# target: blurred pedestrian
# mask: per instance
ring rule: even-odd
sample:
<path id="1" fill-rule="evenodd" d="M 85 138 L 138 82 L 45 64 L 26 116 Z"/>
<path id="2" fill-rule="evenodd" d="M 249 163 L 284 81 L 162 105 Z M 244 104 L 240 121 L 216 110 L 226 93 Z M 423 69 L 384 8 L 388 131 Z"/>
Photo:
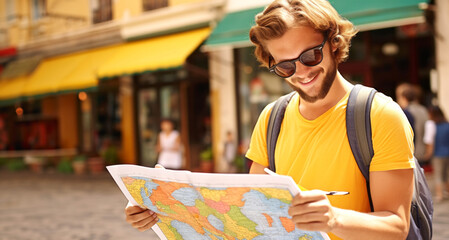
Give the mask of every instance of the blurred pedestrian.
<path id="1" fill-rule="evenodd" d="M 431 162 L 434 174 L 435 194 L 435 201 L 439 202 L 443 200 L 443 183 L 445 183 L 447 192 L 449 189 L 449 178 L 448 180 L 449 172 L 449 125 L 441 109 L 437 106 L 431 106 L 429 109 L 429 116 L 430 120 L 427 121 L 425 127 L 425 135 L 423 140 L 427 146 L 425 156 L 432 159 Z"/>
<path id="2" fill-rule="evenodd" d="M 162 120 L 160 125 L 161 131 L 159 134 L 157 143 L 158 159 L 158 163 L 166 168 L 171 169 L 180 169 L 182 166 L 182 146 L 179 132 L 174 129 L 174 124 L 172 120 L 167 119 Z"/>
<path id="3" fill-rule="evenodd" d="M 413 94 L 412 90 L 411 85 L 407 83 L 404 83 L 397 86 L 396 91 L 396 101 L 399 105 L 403 111 L 412 127 L 413 131 L 415 131 L 414 127 L 415 125 L 415 119 L 411 112 L 408 109 L 409 104 L 411 99 L 413 98 L 412 95 Z"/>
<path id="4" fill-rule="evenodd" d="M 225 161 L 226 165 L 226 172 L 234 172 L 236 171 L 234 163 L 235 160 L 237 155 L 237 146 L 232 133 L 231 131 L 227 131 L 226 135 L 226 139 L 224 143 L 223 156 L 223 160 Z"/>
<path id="5" fill-rule="evenodd" d="M 405 108 L 408 113 L 410 113 L 413 119 L 412 127 L 414 131 L 414 142 L 415 144 L 414 155 L 418 160 L 422 166 L 427 164 L 430 162 L 425 157 L 426 147 L 424 141 L 424 132 L 425 124 L 428 119 L 428 112 L 425 106 L 419 103 L 420 87 L 418 86 L 414 86 L 408 83 L 401 83 L 396 89 L 396 93 L 398 101 L 402 108 Z"/>

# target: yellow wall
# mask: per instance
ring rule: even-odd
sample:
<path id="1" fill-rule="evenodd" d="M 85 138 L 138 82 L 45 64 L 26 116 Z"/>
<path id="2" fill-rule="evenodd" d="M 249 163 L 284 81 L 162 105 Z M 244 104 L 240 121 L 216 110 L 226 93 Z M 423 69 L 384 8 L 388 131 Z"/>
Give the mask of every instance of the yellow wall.
<path id="1" fill-rule="evenodd" d="M 201 2 L 205 0 L 169 0 L 169 6 L 173 6 L 178 5 L 192 3 Z"/>
<path id="2" fill-rule="evenodd" d="M 78 123 L 77 98 L 77 94 L 67 94 L 58 96 L 58 111 L 59 133 L 60 148 L 76 148 L 78 145 Z"/>
<path id="3" fill-rule="evenodd" d="M 129 77 L 123 77 L 122 76 L 120 86 L 121 110 L 122 114 L 121 125 L 122 137 L 121 141 L 122 145 L 121 152 L 121 163 L 137 164 L 136 147 L 135 127 L 134 120 L 135 115 L 134 110 L 134 105 L 132 91 L 132 79 Z"/>
<path id="4" fill-rule="evenodd" d="M 6 0 L 0 0 L 0 23 L 4 22 L 5 20 L 6 22 Z"/>
<path id="5" fill-rule="evenodd" d="M 81 17 L 86 19 L 90 19 L 90 0 L 72 0 L 68 1 L 54 0 L 47 0 L 46 3 L 47 10 L 48 14 L 57 14 L 69 16 Z"/>
<path id="6" fill-rule="evenodd" d="M 116 20 L 120 20 L 137 16 L 141 14 L 143 10 L 143 4 L 141 0 L 135 0 L 131 1 L 127 0 L 115 0 L 117 1 L 113 1 L 113 19 Z"/>

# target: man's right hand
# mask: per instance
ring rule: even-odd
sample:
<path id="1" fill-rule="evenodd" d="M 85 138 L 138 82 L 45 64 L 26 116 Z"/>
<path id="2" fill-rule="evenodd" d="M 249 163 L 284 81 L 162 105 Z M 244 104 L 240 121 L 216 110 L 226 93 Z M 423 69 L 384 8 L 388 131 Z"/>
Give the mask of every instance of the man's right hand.
<path id="1" fill-rule="evenodd" d="M 125 209 L 126 221 L 133 227 L 137 229 L 142 232 L 148 230 L 158 222 L 158 218 L 156 213 L 150 210 L 141 208 L 142 207 L 136 206 L 130 206 Z"/>

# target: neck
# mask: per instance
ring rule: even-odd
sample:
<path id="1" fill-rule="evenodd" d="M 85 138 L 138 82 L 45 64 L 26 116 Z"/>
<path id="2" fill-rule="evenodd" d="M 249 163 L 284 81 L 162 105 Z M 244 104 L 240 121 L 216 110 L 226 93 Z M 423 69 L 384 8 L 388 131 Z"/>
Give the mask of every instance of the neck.
<path id="1" fill-rule="evenodd" d="M 343 78 L 337 70 L 337 73 L 335 79 L 328 93 L 325 98 L 318 100 L 315 102 L 308 102 L 300 98 L 299 111 L 303 117 L 309 120 L 313 120 L 317 118 L 336 105 L 346 94 L 352 88 L 352 84 Z"/>

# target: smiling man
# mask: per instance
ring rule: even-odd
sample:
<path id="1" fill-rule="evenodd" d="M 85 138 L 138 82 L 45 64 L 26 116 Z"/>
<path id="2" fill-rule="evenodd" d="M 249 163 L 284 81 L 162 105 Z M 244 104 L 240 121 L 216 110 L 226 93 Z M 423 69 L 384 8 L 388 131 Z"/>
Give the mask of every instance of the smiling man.
<path id="1" fill-rule="evenodd" d="M 304 191 L 294 197 L 289 212 L 296 226 L 301 229 L 327 232 L 333 239 L 383 239 L 405 239 L 408 233 L 410 218 L 410 206 L 413 190 L 413 136 L 411 128 L 401 109 L 392 99 L 380 94 L 375 95 L 371 109 L 371 120 L 374 155 L 370 167 L 370 189 L 373 208 L 371 212 L 366 182 L 356 163 L 347 138 L 345 120 L 348 97 L 353 86 L 338 73 L 338 64 L 347 58 L 351 39 L 356 33 L 352 23 L 340 17 L 327 0 L 276 0 L 256 17 L 256 25 L 250 30 L 250 39 L 256 45 L 255 54 L 259 61 L 273 72 L 284 79 L 296 93 L 287 106 L 276 147 L 275 155 L 276 173 L 291 176 L 296 183 L 306 188 L 320 190 Z M 264 170 L 268 165 L 266 138 L 268 119 L 274 104 L 270 104 L 263 110 L 255 127 L 246 157 L 254 162 L 249 172 L 255 174 L 265 174 Z M 157 222 L 158 218 L 153 212 L 137 207 L 129 207 L 125 211 L 127 221 L 134 227 L 142 231 L 149 229 Z M 350 194 L 342 196 L 326 196 L 324 191 L 348 191 Z"/>
<path id="2" fill-rule="evenodd" d="M 296 93 L 287 106 L 275 150 L 276 168 L 277 173 L 290 176 L 300 185 L 308 189 L 320 189 L 315 191 L 305 191 L 294 197 L 289 213 L 299 229 L 329 232 L 332 239 L 405 239 L 408 233 L 410 217 L 410 206 L 413 190 L 413 132 L 400 108 L 392 99 L 380 94 L 375 95 L 371 110 L 371 120 L 374 154 L 370 169 L 370 184 L 373 212 L 370 211 L 369 198 L 365 180 L 356 163 L 346 135 L 346 109 L 349 94 L 353 86 L 338 73 L 338 64 L 347 58 L 351 39 L 356 33 L 352 23 L 342 18 L 326 0 L 279 0 L 272 3 L 261 13 L 256 16 L 256 25 L 250 29 L 250 39 L 256 45 L 255 54 L 259 61 L 273 73 L 285 79 Z M 262 174 L 268 165 L 266 142 L 268 120 L 274 104 L 270 104 L 262 112 L 255 127 L 246 157 L 254 162 L 249 173 Z M 349 191 L 350 195 L 340 196 L 326 196 L 323 191 Z"/>

